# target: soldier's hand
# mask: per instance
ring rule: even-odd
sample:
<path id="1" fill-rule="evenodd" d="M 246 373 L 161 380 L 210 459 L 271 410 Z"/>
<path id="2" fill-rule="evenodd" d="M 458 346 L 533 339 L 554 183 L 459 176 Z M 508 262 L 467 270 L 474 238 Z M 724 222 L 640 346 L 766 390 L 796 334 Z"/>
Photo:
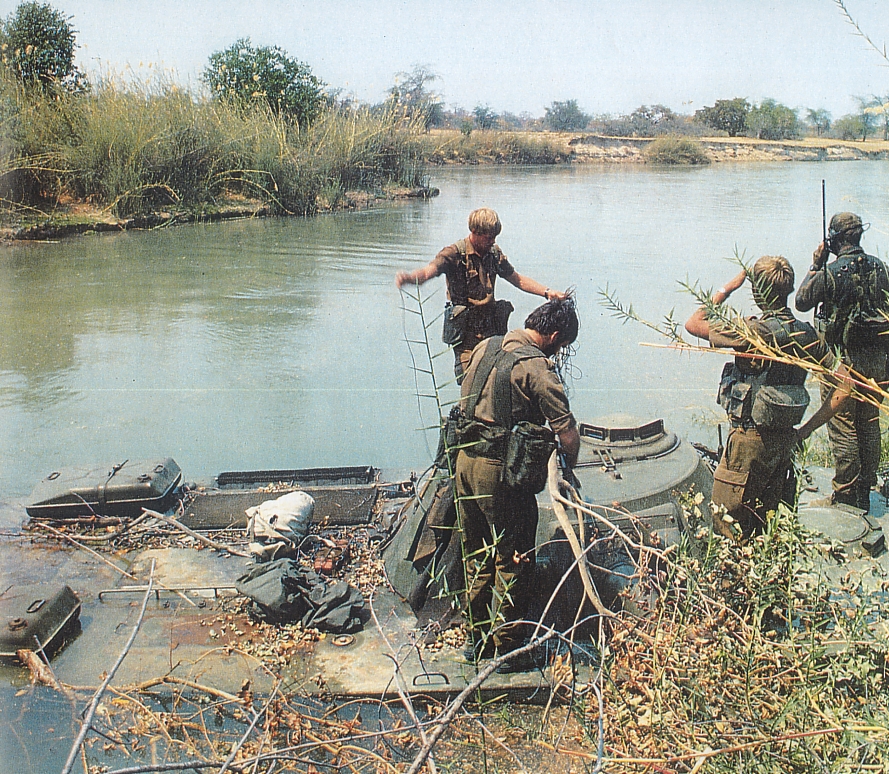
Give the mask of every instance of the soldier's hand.
<path id="1" fill-rule="evenodd" d="M 830 254 L 829 248 L 825 242 L 821 242 L 813 253 L 813 266 L 819 270 L 824 267 Z"/>

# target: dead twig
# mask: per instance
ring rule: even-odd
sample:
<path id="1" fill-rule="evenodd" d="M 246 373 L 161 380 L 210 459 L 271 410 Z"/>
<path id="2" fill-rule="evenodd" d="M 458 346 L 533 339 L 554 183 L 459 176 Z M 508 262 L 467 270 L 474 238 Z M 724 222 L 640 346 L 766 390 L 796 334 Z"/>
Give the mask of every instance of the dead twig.
<path id="1" fill-rule="evenodd" d="M 250 558 L 251 554 L 213 540 L 187 527 L 176 520 L 159 513 L 152 510 L 143 508 L 143 512 L 179 530 L 212 548 L 216 550 L 224 551 L 236 556 Z"/>
<path id="2" fill-rule="evenodd" d="M 122 652 L 94 695 L 89 705 L 80 730 L 61 773 L 62 774 L 70 774 L 79 750 L 91 726 L 93 718 L 101 698 L 132 646 L 141 627 L 151 593 L 151 588 L 153 581 L 155 562 L 153 559 L 149 576 L 148 589 L 145 594 L 139 616 L 131 634 Z"/>
<path id="3" fill-rule="evenodd" d="M 21 662 L 28 668 L 31 675 L 32 683 L 37 683 L 49 686 L 65 696 L 69 695 L 66 689 L 60 684 L 47 663 L 46 663 L 33 651 L 29 649 L 20 649 L 16 651 L 16 655 Z"/>

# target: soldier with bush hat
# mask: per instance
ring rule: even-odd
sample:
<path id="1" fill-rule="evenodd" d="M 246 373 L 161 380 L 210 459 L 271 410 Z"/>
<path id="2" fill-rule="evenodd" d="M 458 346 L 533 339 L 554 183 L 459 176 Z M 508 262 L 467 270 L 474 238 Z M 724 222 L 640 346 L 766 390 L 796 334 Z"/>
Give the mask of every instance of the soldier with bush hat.
<path id="1" fill-rule="evenodd" d="M 875 381 L 885 387 L 889 372 L 889 323 L 885 317 L 889 312 L 889 278 L 885 265 L 876 257 L 866 254 L 859 244 L 866 226 L 856 213 L 840 211 L 831 218 L 827 240 L 819 245 L 813 253 L 813 262 L 796 295 L 796 310 L 803 312 L 816 307 L 816 325 L 823 340 L 840 354 L 857 379 Z M 855 400 L 849 402 L 828 422 L 828 435 L 835 466 L 831 497 L 823 502 L 846 504 L 868 511 L 870 507 L 870 491 L 876 484 L 881 450 L 879 417 L 882 394 L 874 390 L 860 390 Z M 837 256 L 835 261 L 827 263 L 831 252 Z"/>
<path id="2" fill-rule="evenodd" d="M 513 309 L 512 304 L 506 300 L 494 301 L 495 280 L 498 275 L 524 292 L 549 299 L 565 299 L 565 294 L 551 289 L 516 271 L 495 241 L 503 226 L 495 210 L 483 207 L 472 212 L 469 217 L 469 236 L 441 250 L 428 265 L 410 272 L 399 272 L 396 276 L 396 287 L 401 288 L 406 284 L 421 285 L 433 277 L 445 274 L 448 297 L 445 312 L 443 341 L 454 347 L 456 373 L 459 379 L 467 365 L 474 347 L 482 340 L 493 335 L 504 335 L 508 329 L 508 318 Z"/>
<path id="3" fill-rule="evenodd" d="M 725 367 L 719 389 L 719 402 L 727 412 L 732 428 L 714 476 L 712 502 L 725 508 L 727 519 L 719 512 L 714 517 L 714 528 L 727 537 L 746 539 L 762 531 L 769 511 L 775 510 L 781 501 L 794 506 L 796 491 L 792 462 L 794 448 L 840 409 L 850 390 L 845 379 L 837 389 L 830 387 L 815 415 L 798 428 L 809 402 L 804 384 L 808 366 L 829 374 L 838 360 L 820 340 L 812 326 L 796 319 L 786 304 L 794 285 L 794 272 L 788 261 L 780 256 L 764 256 L 757 260 L 749 274 L 755 301 L 762 311 L 761 317 L 733 317 L 717 308 L 749 278 L 746 268 L 711 295 L 711 304 L 702 304 L 684 325 L 693 336 L 708 340 L 713 347 L 734 349 L 740 354 Z M 750 357 L 753 352 L 766 358 Z"/>

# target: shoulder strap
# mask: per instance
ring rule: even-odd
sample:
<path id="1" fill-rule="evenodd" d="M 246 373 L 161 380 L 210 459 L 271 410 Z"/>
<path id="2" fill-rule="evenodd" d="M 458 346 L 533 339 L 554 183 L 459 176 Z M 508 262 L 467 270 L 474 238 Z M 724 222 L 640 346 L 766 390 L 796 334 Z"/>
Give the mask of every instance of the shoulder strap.
<path id="1" fill-rule="evenodd" d="M 512 426 L 512 408 L 511 373 L 515 364 L 523 360 L 539 357 L 546 357 L 537 348 L 529 345 L 523 345 L 509 352 L 502 350 L 503 336 L 496 336 L 488 339 L 485 352 L 476 369 L 464 409 L 465 416 L 471 419 L 475 417 L 475 412 L 481 393 L 495 367 L 497 371 L 493 388 L 493 411 L 495 424 L 510 430 Z"/>
<path id="2" fill-rule="evenodd" d="M 762 317 L 760 321 L 766 328 L 773 340 L 774 345 L 778 348 L 782 348 L 791 342 L 792 338 L 792 325 L 790 321 L 785 321 L 776 316 L 770 316 Z"/>
<path id="3" fill-rule="evenodd" d="M 495 379 L 493 396 L 494 418 L 495 424 L 509 429 L 513 426 L 512 407 L 512 394 L 511 375 L 513 367 L 520 361 L 545 356 L 537 348 L 527 345 L 523 345 L 507 353 L 500 349 L 496 363 L 497 373 Z"/>
<path id="4" fill-rule="evenodd" d="M 485 352 L 475 371 L 467 399 L 463 407 L 465 416 L 469 419 L 473 419 L 481 392 L 495 366 L 497 358 L 501 351 L 503 336 L 496 336 L 487 339 Z"/>

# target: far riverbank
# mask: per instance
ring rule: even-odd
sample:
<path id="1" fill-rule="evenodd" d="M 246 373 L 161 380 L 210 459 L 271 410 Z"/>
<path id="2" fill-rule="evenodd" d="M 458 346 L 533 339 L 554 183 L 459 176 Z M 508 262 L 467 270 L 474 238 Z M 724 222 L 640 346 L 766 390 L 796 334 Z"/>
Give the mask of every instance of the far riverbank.
<path id="1" fill-rule="evenodd" d="M 614 137 L 573 133 L 476 131 L 467 136 L 455 130 L 434 130 L 421 137 L 419 154 L 430 168 L 438 166 L 549 165 L 580 164 L 650 164 L 645 151 L 655 138 Z M 180 224 L 275 216 L 281 214 L 263 201 L 233 197 L 228 201 L 222 196 L 215 206 L 187 210 L 165 210 L 125 217 L 115 217 L 109 208 L 69 200 L 58 203 L 35 219 L 33 210 L 21 215 L 18 222 L 7 212 L 7 226 L 0 229 L 0 243 L 55 240 L 90 233 L 108 233 L 167 227 Z M 770 141 L 744 137 L 706 137 L 693 139 L 712 163 L 751 162 L 889 160 L 889 142 L 875 139 L 861 142 L 821 138 L 780 141 Z M 317 197 L 314 212 L 368 209 L 380 203 L 402 199 L 429 198 L 438 195 L 438 189 L 427 185 L 412 188 L 389 186 L 373 191 L 347 191 L 333 203 Z"/>
<path id="2" fill-rule="evenodd" d="M 839 140 L 827 138 L 808 138 L 797 140 L 771 141 L 745 137 L 706 137 L 691 139 L 701 146 L 709 160 L 714 163 L 727 162 L 811 161 L 889 160 L 889 142 L 881 140 L 869 140 L 865 142 Z M 626 138 L 597 135 L 573 135 L 565 141 L 573 152 L 573 161 L 580 163 L 648 163 L 645 154 L 645 149 L 656 138 Z"/>

